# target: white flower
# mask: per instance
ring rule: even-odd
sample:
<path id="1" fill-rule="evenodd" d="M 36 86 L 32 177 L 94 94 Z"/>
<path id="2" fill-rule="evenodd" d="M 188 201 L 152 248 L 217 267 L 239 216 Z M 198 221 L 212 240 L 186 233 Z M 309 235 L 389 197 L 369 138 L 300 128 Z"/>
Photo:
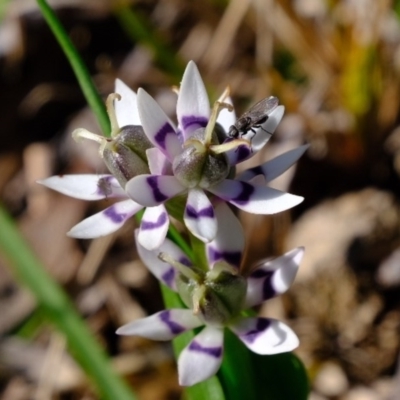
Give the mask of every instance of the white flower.
<path id="1" fill-rule="evenodd" d="M 182 386 L 189 386 L 205 380 L 217 372 L 222 362 L 224 327 L 230 329 L 251 351 L 264 355 L 274 354 L 291 351 L 298 346 L 298 338 L 288 326 L 278 320 L 267 318 L 254 318 L 242 316 L 241 311 L 247 309 L 286 291 L 293 281 L 304 252 L 304 248 L 297 248 L 274 260 L 260 263 L 246 279 L 238 273 L 244 247 L 244 236 L 239 222 L 224 202 L 220 202 L 214 207 L 219 225 L 218 234 L 214 240 L 205 246 L 210 270 L 203 275 L 201 281 L 192 280 L 185 290 L 179 290 L 183 300 L 191 309 L 175 309 L 165 310 L 148 317 L 131 322 L 118 329 L 117 333 L 123 335 L 136 335 L 156 340 L 170 340 L 183 332 L 205 325 L 204 329 L 196 336 L 180 354 L 178 362 L 179 381 Z M 198 274 L 198 270 L 192 266 L 186 255 L 173 243 L 167 239 L 158 251 L 148 251 L 137 242 L 139 254 L 143 261 L 155 276 L 175 292 L 186 277 Z M 158 256 L 160 252 L 169 256 L 164 259 L 179 260 L 179 263 L 168 263 L 160 260 Z M 191 298 L 186 297 L 189 292 L 193 294 Z M 244 290 L 243 296 L 240 292 L 242 286 Z M 234 271 L 230 275 L 229 268 Z M 221 274 L 215 270 L 220 268 Z"/>
<path id="2" fill-rule="evenodd" d="M 284 110 L 283 106 L 278 106 L 269 114 L 269 118 L 257 131 L 252 140 L 228 138 L 227 133 L 236 120 L 234 113 L 220 108 L 230 102 L 225 94 L 211 111 L 205 87 L 194 62 L 189 62 L 183 77 L 178 96 L 177 107 L 178 127 L 169 119 L 153 98 L 142 89 L 138 90 L 138 108 L 141 122 L 148 139 L 155 147 L 147 152 L 151 174 L 137 175 L 127 183 L 126 190 L 130 197 L 138 203 L 148 207 L 158 206 L 180 194 L 188 193 L 184 215 L 184 222 L 193 235 L 205 242 L 209 242 L 215 238 L 217 227 L 213 204 L 214 196 L 250 213 L 263 214 L 274 214 L 288 209 L 300 203 L 304 198 L 289 194 L 249 181 L 260 173 L 268 182 L 284 172 L 303 154 L 307 146 L 302 146 L 278 157 L 258 167 L 249 170 L 234 179 L 234 165 L 252 156 L 265 145 L 281 120 Z M 220 124 L 223 130 L 215 126 L 215 121 Z M 205 190 L 212 194 L 211 198 L 205 194 Z M 158 229 L 156 224 L 153 229 Z"/>
<path id="3" fill-rule="evenodd" d="M 245 211 L 258 214 L 272 214 L 288 209 L 301 202 L 303 198 L 270 188 L 265 185 L 281 174 L 298 160 L 308 146 L 302 146 L 283 154 L 264 164 L 247 170 L 235 178 L 233 166 L 253 155 L 265 145 L 281 120 L 284 110 L 283 106 L 277 106 L 270 114 L 268 119 L 256 133 L 250 142 L 244 139 L 236 140 L 227 137 L 226 133 L 236 120 L 234 113 L 225 109 L 219 110 L 210 117 L 210 106 L 205 88 L 195 64 L 191 61 L 187 66 L 179 93 L 177 105 L 178 129 L 169 119 L 154 100 L 142 89 L 136 94 L 119 80 L 116 81 L 115 94 L 110 95 L 107 105 L 112 127 L 111 139 L 78 128 L 73 134 L 76 139 L 90 139 L 100 143 L 100 153 L 112 174 L 106 175 L 72 175 L 54 176 L 38 182 L 48 187 L 75 198 L 87 200 L 97 200 L 107 198 L 117 198 L 123 200 L 84 220 L 72 228 L 68 234 L 76 238 L 95 238 L 109 234 L 120 228 L 126 221 L 140 210 L 145 208 L 138 236 L 139 243 L 150 250 L 158 248 L 164 242 L 169 226 L 169 218 L 164 202 L 180 194 L 188 193 L 183 218 L 188 229 L 203 242 L 211 242 L 218 232 L 213 202 L 218 198 L 228 202 Z M 223 128 L 215 127 L 221 138 L 215 138 L 213 117 Z M 216 196 L 207 196 L 204 189 Z M 208 135 L 210 142 L 202 140 Z"/>
<path id="4" fill-rule="evenodd" d="M 132 200 L 127 194 L 124 188 L 126 182 L 136 174 L 150 171 L 147 163 L 146 150 L 151 151 L 151 145 L 143 134 L 137 108 L 137 95 L 121 81 L 116 79 L 115 90 L 119 96 L 112 95 L 107 102 L 112 128 L 111 139 L 80 129 L 74 132 L 75 138 L 80 139 L 84 138 L 97 141 L 101 144 L 99 152 L 114 175 L 106 174 L 61 175 L 48 178 L 38 182 L 56 191 L 75 198 L 91 201 L 95 200 L 115 198 L 120 200 L 104 210 L 85 219 L 71 229 L 67 234 L 72 237 L 87 239 L 96 238 L 112 233 L 118 229 L 131 217 L 145 207 Z M 169 227 L 169 218 L 164 206 L 160 205 L 146 210 L 140 229 L 140 235 L 145 243 L 151 244 L 148 248 L 156 248 L 163 242 Z M 153 165 L 153 171 L 157 171 L 157 167 Z M 112 103 L 116 98 L 121 100 Z"/>

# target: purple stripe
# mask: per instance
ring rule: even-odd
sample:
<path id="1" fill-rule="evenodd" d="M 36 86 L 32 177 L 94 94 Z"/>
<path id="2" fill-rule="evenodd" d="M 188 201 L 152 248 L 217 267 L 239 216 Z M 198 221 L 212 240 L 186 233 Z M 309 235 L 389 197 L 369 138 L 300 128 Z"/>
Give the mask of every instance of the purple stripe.
<path id="1" fill-rule="evenodd" d="M 184 131 L 189 127 L 193 125 L 195 125 L 199 127 L 206 127 L 208 122 L 208 118 L 203 117 L 199 116 L 184 116 L 186 117 L 182 117 L 182 126 Z"/>
<path id="2" fill-rule="evenodd" d="M 237 164 L 245 160 L 249 157 L 251 153 L 251 149 L 248 146 L 244 145 L 240 145 L 235 151 L 236 160 L 236 164 Z"/>
<path id="3" fill-rule="evenodd" d="M 193 207 L 187 204 L 185 212 L 187 218 L 197 219 L 202 217 L 209 218 L 214 218 L 214 210 L 212 206 L 211 206 L 201 209 L 198 211 Z"/>
<path id="4" fill-rule="evenodd" d="M 259 268 L 249 275 L 253 278 L 260 279 L 260 278 L 269 277 L 276 271 L 274 270 L 269 270 L 261 268 Z"/>
<path id="5" fill-rule="evenodd" d="M 261 268 L 251 274 L 251 278 L 259 279 L 263 279 L 263 287 L 262 291 L 263 300 L 266 300 L 271 298 L 275 296 L 277 293 L 273 287 L 272 280 L 273 276 L 276 271 L 264 270 Z"/>
<path id="6" fill-rule="evenodd" d="M 210 263 L 212 263 L 221 259 L 225 260 L 230 264 L 234 266 L 239 266 L 241 261 L 242 253 L 241 251 L 219 251 L 214 248 L 210 246 L 208 249 L 208 258 Z"/>
<path id="7" fill-rule="evenodd" d="M 261 166 L 256 166 L 258 167 L 251 168 L 244 172 L 247 174 L 251 174 L 251 178 L 248 179 L 250 179 L 255 176 L 260 175 L 264 175 L 264 172 Z"/>
<path id="8" fill-rule="evenodd" d="M 242 188 L 241 192 L 234 198 L 230 200 L 239 204 L 245 204 L 249 203 L 251 197 L 255 190 L 255 187 L 245 182 L 239 181 L 242 187 Z"/>
<path id="9" fill-rule="evenodd" d="M 175 136 L 175 131 L 171 125 L 167 122 L 158 130 L 158 131 L 154 137 L 154 139 L 161 148 L 166 149 L 166 139 L 167 135 L 173 133 Z"/>
<path id="10" fill-rule="evenodd" d="M 187 265 L 185 266 L 191 267 L 192 265 L 192 264 L 189 259 L 183 256 L 179 258 L 178 261 L 182 264 Z"/>
<path id="11" fill-rule="evenodd" d="M 126 219 L 127 213 L 118 213 L 115 206 L 112 206 L 103 211 L 103 214 L 107 217 L 113 222 L 117 224 L 122 222 Z"/>
<path id="12" fill-rule="evenodd" d="M 142 220 L 140 228 L 142 231 L 147 230 L 151 230 L 156 229 L 161 227 L 166 224 L 167 219 L 167 215 L 164 211 L 162 214 L 160 214 L 156 222 L 146 221 L 144 219 Z"/>
<path id="13" fill-rule="evenodd" d="M 163 311 L 159 316 L 162 322 L 166 324 L 171 332 L 172 333 L 176 335 L 180 334 L 186 330 L 184 327 L 170 319 L 171 315 L 170 311 Z"/>
<path id="14" fill-rule="evenodd" d="M 222 348 L 221 346 L 215 347 L 204 347 L 200 344 L 194 340 L 190 343 L 188 350 L 195 352 L 198 352 L 206 354 L 215 358 L 220 358 L 222 354 Z"/>
<path id="15" fill-rule="evenodd" d="M 146 179 L 146 180 L 148 184 L 151 188 L 153 192 L 153 196 L 156 201 L 161 203 L 162 202 L 168 199 L 168 197 L 163 194 L 160 190 L 158 186 L 158 176 L 151 176 L 147 178 Z"/>
<path id="16" fill-rule="evenodd" d="M 257 338 L 260 334 L 261 334 L 269 327 L 270 323 L 271 322 L 267 319 L 263 318 L 258 318 L 257 321 L 256 328 L 244 334 L 241 334 L 240 337 L 245 341 L 249 343 L 253 343 Z"/>
<path id="17" fill-rule="evenodd" d="M 273 273 L 270 274 L 272 275 L 268 277 L 264 280 L 263 287 L 263 300 L 267 300 L 275 296 L 276 296 L 277 293 L 274 288 L 272 283 L 272 279 Z"/>
<path id="18" fill-rule="evenodd" d="M 169 287 L 173 287 L 173 285 L 175 278 L 175 269 L 171 267 L 161 276 L 162 281 Z"/>

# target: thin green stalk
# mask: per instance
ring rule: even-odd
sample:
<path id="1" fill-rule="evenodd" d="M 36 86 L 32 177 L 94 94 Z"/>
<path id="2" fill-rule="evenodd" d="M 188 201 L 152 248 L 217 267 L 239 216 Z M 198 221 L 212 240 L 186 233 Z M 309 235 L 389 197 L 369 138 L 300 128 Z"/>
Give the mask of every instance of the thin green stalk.
<path id="1" fill-rule="evenodd" d="M 135 396 L 130 391 L 127 386 L 116 374 L 111 367 L 104 352 L 87 327 L 62 289 L 49 275 L 19 233 L 11 218 L 0 205 L 0 252 L 8 260 L 8 264 L 17 278 L 27 286 L 34 295 L 39 306 L 41 306 L 48 318 L 65 337 L 69 348 L 78 362 L 96 386 L 103 399 L 113 400 L 134 400 Z"/>
<path id="2" fill-rule="evenodd" d="M 55 13 L 45 0 L 36 0 L 45 19 L 65 54 L 75 74 L 85 96 L 87 102 L 97 117 L 99 124 L 105 136 L 110 136 L 110 122 L 104 104 L 95 87 L 91 77 L 86 67 L 65 30 L 58 19 Z"/>
<path id="3" fill-rule="evenodd" d="M 176 228 L 172 223 L 170 223 L 167 237 L 170 238 L 174 243 L 178 245 L 181 249 L 189 258 L 192 262 L 194 258 L 194 254 L 192 249 L 188 244 L 182 237 L 179 232 Z"/>

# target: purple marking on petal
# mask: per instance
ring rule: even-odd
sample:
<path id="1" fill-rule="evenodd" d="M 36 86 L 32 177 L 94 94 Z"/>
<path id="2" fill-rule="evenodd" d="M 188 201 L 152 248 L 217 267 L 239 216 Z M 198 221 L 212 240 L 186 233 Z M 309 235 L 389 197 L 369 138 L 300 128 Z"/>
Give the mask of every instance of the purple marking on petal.
<path id="1" fill-rule="evenodd" d="M 263 300 L 266 300 L 271 298 L 275 296 L 277 293 L 273 287 L 272 284 L 272 277 L 273 273 L 271 273 L 271 276 L 266 278 L 263 284 Z"/>
<path id="2" fill-rule="evenodd" d="M 125 213 L 118 213 L 113 205 L 103 212 L 103 214 L 113 221 L 115 223 L 121 223 L 125 219 L 127 214 Z"/>
<path id="3" fill-rule="evenodd" d="M 239 181 L 242 187 L 242 188 L 241 192 L 235 197 L 230 200 L 240 204 L 247 204 L 252 194 L 254 193 L 255 189 L 252 185 L 248 184 L 249 183 Z"/>
<path id="4" fill-rule="evenodd" d="M 160 190 L 158 186 L 158 176 L 151 176 L 146 179 L 148 184 L 152 188 L 153 192 L 154 199 L 158 202 L 162 202 L 168 199 L 168 197 L 163 194 Z"/>
<path id="5" fill-rule="evenodd" d="M 189 267 L 192 267 L 192 265 L 189 259 L 185 257 L 182 257 L 177 260 L 180 262 L 180 263 L 185 265 Z"/>
<path id="6" fill-rule="evenodd" d="M 193 207 L 187 204 L 186 209 L 186 216 L 193 219 L 197 219 L 202 217 L 209 218 L 214 218 L 214 210 L 212 206 L 201 209 L 198 211 Z"/>
<path id="7" fill-rule="evenodd" d="M 163 214 L 160 214 L 156 222 L 152 222 L 143 220 L 142 221 L 140 228 L 142 230 L 151 230 L 156 229 L 162 226 L 166 223 L 167 219 L 167 214 L 165 213 L 161 213 Z"/>
<path id="8" fill-rule="evenodd" d="M 175 273 L 176 273 L 175 269 L 171 267 L 170 269 L 161 276 L 161 279 L 170 287 L 172 287 L 175 279 Z"/>
<path id="9" fill-rule="evenodd" d="M 266 300 L 271 298 L 275 296 L 277 293 L 273 287 L 272 282 L 272 278 L 275 272 L 276 271 L 269 271 L 263 270 L 262 268 L 257 270 L 251 274 L 251 278 L 260 279 L 264 279 L 263 286 L 263 300 Z"/>
<path id="10" fill-rule="evenodd" d="M 251 277 L 254 278 L 258 279 L 266 277 L 266 278 L 270 278 L 275 271 L 268 270 L 262 269 L 264 268 L 260 268 L 251 273 Z"/>
<path id="11" fill-rule="evenodd" d="M 221 346 L 215 347 L 205 347 L 193 340 L 189 346 L 189 350 L 191 351 L 203 353 L 211 356 L 216 358 L 220 358 L 222 354 L 222 348 Z"/>
<path id="12" fill-rule="evenodd" d="M 223 251 L 221 252 L 210 246 L 208 252 L 208 258 L 211 263 L 221 259 L 221 258 L 226 260 L 229 264 L 238 266 L 240 264 L 241 260 L 242 252 L 238 251 L 233 251 L 231 252 L 227 251 Z"/>
<path id="13" fill-rule="evenodd" d="M 197 125 L 200 127 L 206 127 L 208 122 L 208 119 L 204 117 L 198 116 L 186 116 L 182 118 L 183 131 L 184 130 L 193 125 Z"/>
<path id="14" fill-rule="evenodd" d="M 257 323 L 256 328 L 250 331 L 240 335 L 243 339 L 244 340 L 250 343 L 253 343 L 262 332 L 267 329 L 270 324 L 270 321 L 266 319 L 260 318 L 257 321 Z"/>
<path id="15" fill-rule="evenodd" d="M 179 324 L 175 322 L 170 319 L 170 311 L 163 311 L 159 316 L 160 320 L 165 323 L 173 334 L 177 335 L 185 331 L 186 329 L 182 326 Z"/>
<path id="16" fill-rule="evenodd" d="M 235 151 L 236 153 L 236 163 L 239 163 L 247 159 L 251 153 L 251 152 L 250 148 L 245 145 L 239 145 Z"/>
<path id="17" fill-rule="evenodd" d="M 158 130 L 158 131 L 154 137 L 155 140 L 159 146 L 165 150 L 166 148 L 166 139 L 167 135 L 171 133 L 175 134 L 175 131 L 171 125 L 167 122 Z"/>
<path id="18" fill-rule="evenodd" d="M 176 133 L 177 136 L 181 143 L 181 145 L 184 141 L 183 133 L 181 129 L 180 130 L 178 126 Z"/>
<path id="19" fill-rule="evenodd" d="M 261 166 L 256 166 L 258 167 L 251 168 L 244 172 L 248 173 L 246 174 L 251 174 L 252 177 L 259 175 L 265 175 L 263 170 Z"/>

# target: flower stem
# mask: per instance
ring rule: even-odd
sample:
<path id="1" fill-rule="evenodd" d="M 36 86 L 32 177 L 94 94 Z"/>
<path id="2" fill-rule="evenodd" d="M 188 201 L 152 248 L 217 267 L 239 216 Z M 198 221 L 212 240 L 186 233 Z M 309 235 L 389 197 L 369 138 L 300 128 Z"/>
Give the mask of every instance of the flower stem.
<path id="1" fill-rule="evenodd" d="M 37 2 L 42 14 L 65 54 L 76 76 L 82 90 L 89 105 L 97 117 L 99 124 L 105 136 L 110 136 L 110 123 L 103 100 L 102 100 L 97 91 L 86 67 L 65 30 L 58 19 L 55 13 L 45 0 L 37 0 Z"/>
<path id="2" fill-rule="evenodd" d="M 126 385 L 113 371 L 105 354 L 87 327 L 62 289 L 48 274 L 19 233 L 11 218 L 0 205 L 0 252 L 8 262 L 7 264 L 15 275 L 27 286 L 34 295 L 38 304 L 43 310 L 47 317 L 66 338 L 69 348 L 80 365 L 92 379 L 100 393 L 102 398 L 112 400 L 134 400 L 135 398 Z"/>

